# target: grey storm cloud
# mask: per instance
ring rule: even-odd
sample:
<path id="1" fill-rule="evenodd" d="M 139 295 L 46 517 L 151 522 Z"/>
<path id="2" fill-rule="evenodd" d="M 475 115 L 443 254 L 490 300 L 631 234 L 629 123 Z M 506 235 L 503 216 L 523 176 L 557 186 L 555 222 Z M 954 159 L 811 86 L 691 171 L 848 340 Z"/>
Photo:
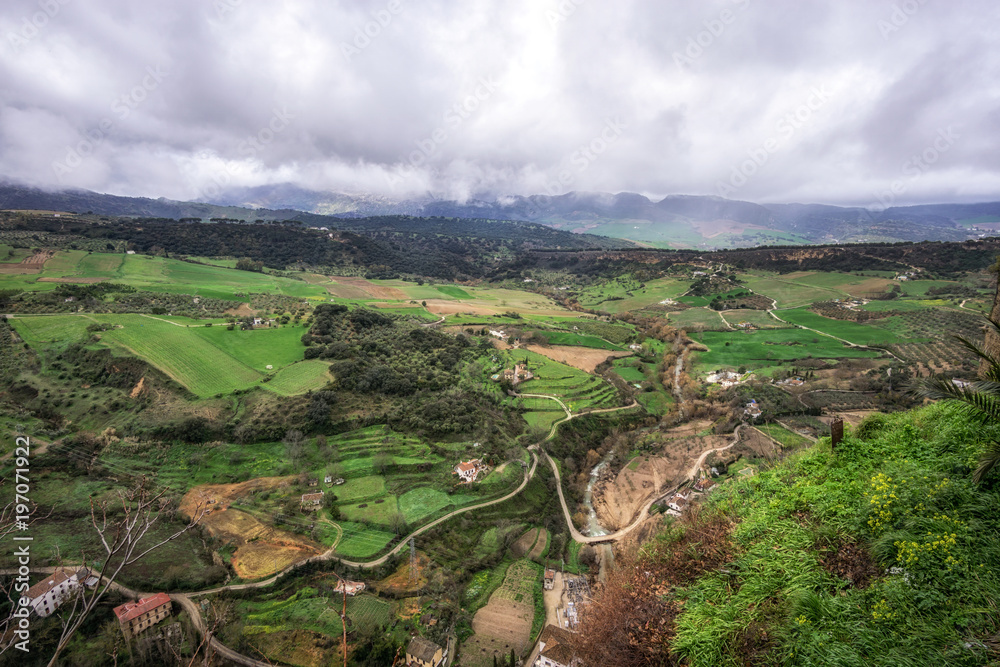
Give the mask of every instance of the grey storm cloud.
<path id="1" fill-rule="evenodd" d="M 750 200 L 877 204 L 890 192 L 893 203 L 992 199 L 999 195 L 1000 6 L 988 0 L 846 0 L 830 3 L 783 0 L 618 0 L 345 1 L 175 0 L 164 4 L 122 0 L 5 0 L 0 12 L 0 175 L 42 187 L 80 187 L 119 194 L 193 199 L 227 187 L 293 183 L 307 188 L 402 197 L 423 194 L 459 198 L 588 190 L 707 194 Z"/>

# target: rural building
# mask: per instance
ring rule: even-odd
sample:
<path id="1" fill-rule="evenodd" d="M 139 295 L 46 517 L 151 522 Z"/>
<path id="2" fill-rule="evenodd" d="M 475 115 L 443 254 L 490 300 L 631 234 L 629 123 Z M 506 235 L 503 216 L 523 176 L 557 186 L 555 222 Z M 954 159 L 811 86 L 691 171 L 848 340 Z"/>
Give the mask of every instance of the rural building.
<path id="1" fill-rule="evenodd" d="M 314 511 L 319 510 L 324 497 L 324 491 L 320 491 L 315 493 L 309 493 L 301 495 L 301 505 L 302 509 Z"/>
<path id="2" fill-rule="evenodd" d="M 970 386 L 971 382 L 956 378 L 953 378 L 952 381 L 953 385 L 960 389 L 964 389 Z"/>
<path id="3" fill-rule="evenodd" d="M 740 377 L 737 373 L 730 371 L 724 371 L 720 370 L 711 374 L 706 377 L 706 382 L 713 384 L 719 384 L 724 388 L 739 385 Z"/>
<path id="4" fill-rule="evenodd" d="M 544 572 L 544 589 L 549 590 L 553 589 L 554 583 L 555 571 L 552 569 L 546 569 Z"/>
<path id="5" fill-rule="evenodd" d="M 705 491 L 709 489 L 714 486 L 714 482 L 709 478 L 705 477 L 700 479 L 696 482 L 694 486 L 695 490 L 700 491 Z"/>
<path id="6" fill-rule="evenodd" d="M 749 403 L 747 403 L 744 412 L 744 414 L 752 418 L 756 418 L 762 416 L 762 411 L 759 404 L 753 398 Z"/>
<path id="7" fill-rule="evenodd" d="M 260 326 L 264 324 L 264 320 L 262 318 L 256 317 L 254 318 L 253 319 L 253 325 L 256 326 Z"/>
<path id="8" fill-rule="evenodd" d="M 407 646 L 406 653 L 406 663 L 408 667 L 437 667 L 443 663 L 444 657 L 444 650 L 435 643 L 421 637 L 414 637 Z"/>
<path id="9" fill-rule="evenodd" d="M 452 474 L 457 474 L 464 483 L 472 483 L 476 481 L 477 477 L 480 472 L 485 472 L 488 468 L 478 459 L 474 459 L 469 461 L 458 464 Z"/>
<path id="10" fill-rule="evenodd" d="M 677 512 L 682 512 L 688 503 L 688 498 L 682 494 L 679 493 L 674 496 L 671 499 L 668 503 L 669 508 Z"/>
<path id="11" fill-rule="evenodd" d="M 127 638 L 136 635 L 168 617 L 171 612 L 171 601 L 167 594 L 163 592 L 118 606 L 113 610 L 120 624 L 121 629 Z"/>
<path id="12" fill-rule="evenodd" d="M 47 617 L 57 609 L 60 604 L 72 596 L 78 588 L 81 580 L 89 582 L 90 572 L 85 567 L 75 572 L 65 569 L 60 569 L 49 575 L 28 589 L 25 595 L 30 601 L 30 606 L 39 617 Z"/>
<path id="13" fill-rule="evenodd" d="M 326 475 L 324 478 L 324 483 L 327 484 L 331 484 L 333 480 L 332 475 Z"/>
<path id="14" fill-rule="evenodd" d="M 308 480 L 308 486 L 311 487 L 315 487 L 319 484 L 318 479 L 312 478 Z"/>
<path id="15" fill-rule="evenodd" d="M 502 330 L 489 330 L 490 335 L 501 340 L 506 340 L 509 336 Z"/>
<path id="16" fill-rule="evenodd" d="M 583 661 L 576 653 L 575 644 L 576 636 L 571 632 L 553 625 L 546 625 L 539 638 L 538 658 L 534 661 L 534 667 L 582 667 Z"/>
<path id="17" fill-rule="evenodd" d="M 516 381 L 516 369 L 505 369 L 502 373 L 503 378 L 505 381 L 514 382 Z"/>
<path id="18" fill-rule="evenodd" d="M 353 596 L 364 590 L 366 586 L 364 582 L 357 582 L 344 580 L 346 581 L 338 581 L 337 585 L 334 589 L 334 593 L 345 593 L 349 596 Z"/>

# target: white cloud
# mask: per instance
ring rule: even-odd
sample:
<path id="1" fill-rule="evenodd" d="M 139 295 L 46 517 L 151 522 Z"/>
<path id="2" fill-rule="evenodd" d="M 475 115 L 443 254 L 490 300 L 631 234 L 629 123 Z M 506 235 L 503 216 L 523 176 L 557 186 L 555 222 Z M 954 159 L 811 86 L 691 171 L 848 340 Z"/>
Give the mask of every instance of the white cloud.
<path id="1" fill-rule="evenodd" d="M 962 125 L 962 139 L 907 187 L 907 200 L 996 198 L 997 194 L 1000 61 L 990 27 L 1000 19 L 1000 6 L 984 0 L 960 4 L 848 0 L 833 4 L 715 0 L 699 3 L 630 0 L 612 4 L 586 0 L 476 0 L 466 3 L 361 0 L 321 3 L 297 0 L 276 4 L 260 0 L 180 1 L 139 6 L 124 0 L 53 0 L 60 8 L 30 31 L 38 0 L 11 0 L 0 6 L 0 174 L 41 185 L 72 186 L 143 196 L 198 197 L 223 179 L 237 186 L 290 182 L 311 188 L 405 196 L 426 193 L 463 198 L 489 192 L 531 194 L 550 189 L 712 194 L 772 138 L 781 141 L 729 196 L 761 201 L 800 200 L 868 204 L 876 191 L 897 181 L 909 155 L 921 152 L 942 126 Z M 628 127 L 581 169 L 580 153 L 614 117 Z M 99 131 L 104 136 L 68 171 L 52 168 Z M 818 87 L 831 92 L 821 104 L 793 118 Z M 280 132 L 266 133 L 276 112 L 294 116 Z M 166 75 L 148 87 L 150 68 Z"/>

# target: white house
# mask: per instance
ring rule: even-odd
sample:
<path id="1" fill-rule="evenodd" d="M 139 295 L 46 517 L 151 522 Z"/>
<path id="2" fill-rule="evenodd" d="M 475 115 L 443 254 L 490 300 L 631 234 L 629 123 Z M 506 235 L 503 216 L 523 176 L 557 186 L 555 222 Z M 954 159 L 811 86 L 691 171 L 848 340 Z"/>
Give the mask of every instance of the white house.
<path id="1" fill-rule="evenodd" d="M 668 507 L 678 512 L 682 512 L 687 505 L 688 501 L 687 497 L 679 493 L 674 496 L 671 499 L 668 503 Z"/>
<path id="2" fill-rule="evenodd" d="M 38 582 L 28 590 L 26 594 L 35 613 L 41 617 L 46 617 L 53 613 L 63 602 L 71 597 L 79 587 L 81 579 L 89 585 L 90 573 L 85 567 L 74 572 L 64 569 L 60 569 Z"/>
<path id="3" fill-rule="evenodd" d="M 471 483 L 475 482 L 478 475 L 484 468 L 480 460 L 474 459 L 469 461 L 459 463 L 455 468 L 453 472 L 459 476 L 464 483 Z"/>

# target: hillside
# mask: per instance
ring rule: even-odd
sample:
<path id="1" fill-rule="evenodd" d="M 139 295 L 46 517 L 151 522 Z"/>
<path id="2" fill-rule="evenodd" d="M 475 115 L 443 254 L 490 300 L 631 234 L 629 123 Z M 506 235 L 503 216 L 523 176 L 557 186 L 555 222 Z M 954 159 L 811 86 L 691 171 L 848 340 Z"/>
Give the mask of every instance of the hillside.
<path id="1" fill-rule="evenodd" d="M 650 587 L 661 596 L 631 604 L 629 627 L 657 628 L 721 664 L 759 648 L 764 661 L 785 655 L 787 601 L 780 580 L 751 602 L 761 637 L 741 625 L 744 597 L 759 587 L 749 555 L 778 546 L 811 567 L 829 550 L 883 559 L 865 575 L 879 582 L 885 560 L 858 498 L 880 467 L 901 465 L 899 444 L 929 442 L 927 478 L 950 478 L 964 498 L 979 491 L 959 482 L 973 450 L 944 444 L 950 412 L 881 417 L 918 404 L 902 387 L 911 377 L 974 378 L 977 358 L 947 334 L 976 338 L 996 290 L 993 263 L 1000 241 L 769 247 L 710 252 L 616 247 L 620 242 L 519 222 L 402 216 L 333 219 L 305 214 L 284 222 L 113 217 L 21 211 L 0 214 L 0 425 L 32 439 L 31 496 L 44 520 L 31 525 L 34 569 L 101 560 L 89 504 L 146 483 L 168 502 L 154 537 L 167 538 L 200 503 L 212 510 L 196 527 L 124 570 L 117 582 L 136 590 L 169 592 L 186 613 L 170 616 L 190 641 L 181 651 L 185 665 L 212 624 L 217 648 L 270 663 L 309 667 L 329 664 L 343 639 L 336 574 L 366 585 L 347 603 L 350 665 L 381 667 L 415 635 L 456 649 L 458 667 L 490 666 L 493 657 L 529 656 L 544 627 L 596 593 L 602 582 L 629 576 L 630 548 L 661 531 L 650 552 L 688 557 L 642 568 L 666 579 Z M 96 605 L 88 626 L 105 630 L 78 633 L 65 654 L 69 662 L 136 649 L 116 627 L 112 609 L 128 598 L 115 593 Z M 702 517 L 669 518 L 674 494 L 713 474 L 719 486 Z M 808 443 L 826 437 L 836 416 L 863 426 L 835 458 Z M 33 623 L 36 652 L 26 664 L 43 664 L 61 630 L 54 617 Z M 704 600 L 731 608 L 724 627 L 714 618 L 682 616 Z M 833 576 L 801 567 L 811 591 L 846 590 Z M 971 638 L 985 641 L 978 606 L 960 608 Z M 885 583 L 878 593 L 907 613 L 912 603 Z M 754 543 L 761 521 L 782 545 Z M 543 589 L 544 569 L 561 571 L 554 593 Z M 780 500 L 778 483 L 793 477 L 791 501 Z M 793 514 L 755 519 L 751 511 L 788 510 Z M 659 664 L 669 647 L 661 643 L 646 663 Z M 977 529 L 972 511 L 960 505 L 960 520 Z M 162 646 L 149 660 L 174 664 Z M 806 537 L 785 525 L 791 520 L 811 531 Z M 953 634 L 934 645 L 950 651 Z"/>
<path id="2" fill-rule="evenodd" d="M 970 471 L 984 445 L 1000 435 L 995 426 L 984 430 L 955 407 L 939 404 L 907 413 L 869 416 L 832 451 L 828 439 L 757 475 L 731 479 L 710 493 L 699 512 L 668 526 L 622 565 L 586 612 L 583 628 L 588 653 L 600 665 L 807 665 L 870 666 L 995 664 L 1000 654 L 1000 618 L 995 603 L 1000 595 L 1000 531 L 995 520 L 1000 510 L 1000 478 L 995 474 L 980 487 L 970 481 Z"/>

